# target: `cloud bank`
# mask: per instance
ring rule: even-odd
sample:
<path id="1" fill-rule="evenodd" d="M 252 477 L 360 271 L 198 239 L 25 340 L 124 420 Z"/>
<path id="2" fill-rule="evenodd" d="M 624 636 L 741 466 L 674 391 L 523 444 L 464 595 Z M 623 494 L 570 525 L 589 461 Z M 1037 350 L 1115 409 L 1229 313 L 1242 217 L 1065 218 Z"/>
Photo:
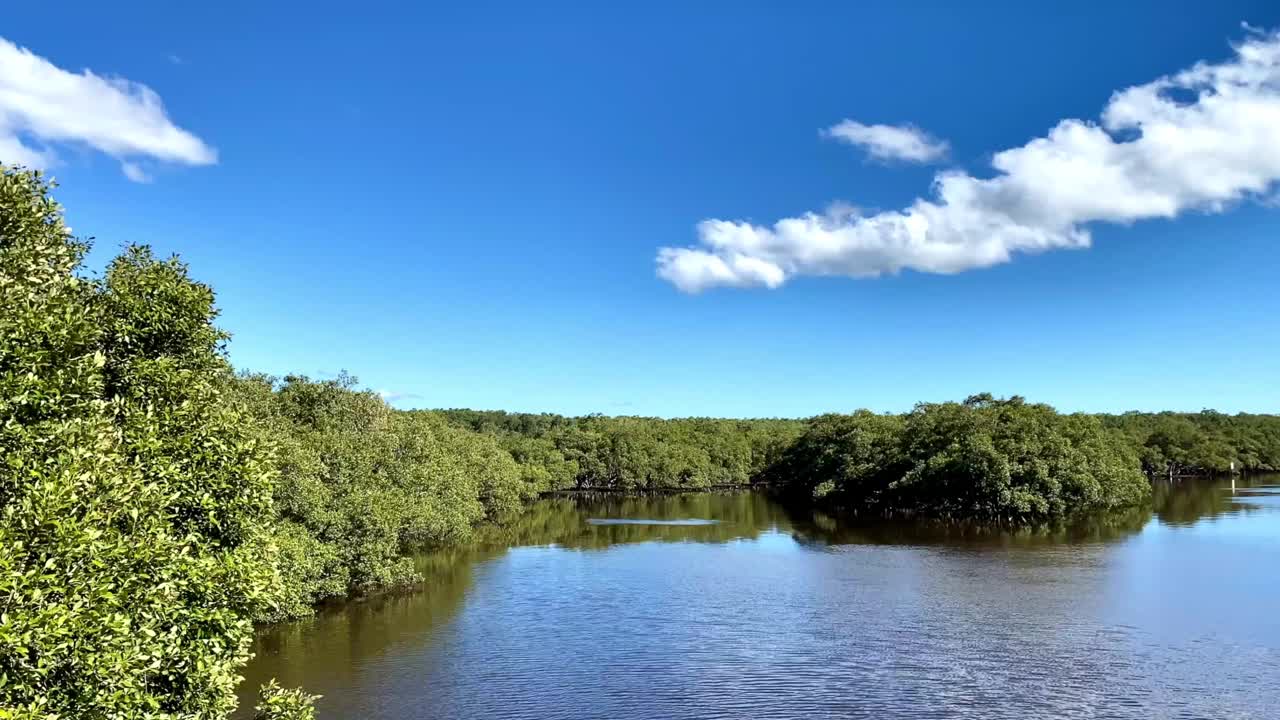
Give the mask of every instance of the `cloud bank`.
<path id="1" fill-rule="evenodd" d="M 926 163 L 943 159 L 949 151 L 948 143 L 937 139 L 919 129 L 912 126 L 867 125 L 847 119 L 823 131 L 822 135 L 865 149 L 871 157 L 881 160 Z"/>
<path id="2" fill-rule="evenodd" d="M 796 275 L 872 277 L 908 269 L 932 273 L 954 273 L 1009 262 L 1015 254 L 1088 247 L 1092 241 L 1087 224 L 1100 222 L 1124 224 L 1151 218 L 1172 218 L 1186 211 L 1221 212 L 1237 200 L 1264 197 L 1280 177 L 1280 31 L 1264 33 L 1246 27 L 1250 34 L 1227 61 L 1214 64 L 1201 62 L 1181 72 L 1113 93 L 1098 122 L 1063 119 L 1045 136 L 993 155 L 994 176 L 982 179 L 954 169 L 936 174 L 930 199 L 918 199 L 905 208 L 872 214 L 808 213 L 763 226 L 740 221 L 711 219 L 699 223 L 697 247 L 661 247 L 657 257 L 657 274 L 685 292 L 696 293 L 716 286 L 777 288 Z"/>
<path id="3" fill-rule="evenodd" d="M 192 165 L 207 165 L 217 162 L 216 152 L 193 134 L 174 125 L 169 118 L 158 95 L 148 87 L 125 79 L 99 76 L 87 69 L 78 74 L 64 70 L 26 49 L 0 38 L 0 161 L 45 169 L 57 160 L 51 145 L 59 143 L 83 144 L 120 160 L 122 171 L 129 179 L 143 183 L 151 179 L 137 161 L 143 159 Z"/>

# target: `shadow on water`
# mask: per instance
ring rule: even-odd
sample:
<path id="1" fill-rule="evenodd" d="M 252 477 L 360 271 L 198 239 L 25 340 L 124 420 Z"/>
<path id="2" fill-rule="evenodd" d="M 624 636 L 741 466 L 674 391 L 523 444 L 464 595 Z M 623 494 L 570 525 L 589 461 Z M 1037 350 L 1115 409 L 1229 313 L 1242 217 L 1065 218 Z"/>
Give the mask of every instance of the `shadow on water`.
<path id="1" fill-rule="evenodd" d="M 286 687 L 324 688 L 326 693 L 359 685 L 359 670 L 370 660 L 398 646 L 420 644 L 427 641 L 433 630 L 447 623 L 458 612 L 473 581 L 473 571 L 480 563 L 503 554 L 501 549 L 480 547 L 434 552 L 414 559 L 425 581 L 413 591 L 386 593 L 357 601 L 321 608 L 314 617 L 260 628 L 253 643 L 254 660 L 246 667 L 240 691 L 240 708 L 234 718 L 251 718 L 258 687 L 273 677 Z"/>
<path id="2" fill-rule="evenodd" d="M 323 608 L 312 618 L 260 628 L 253 646 L 255 657 L 245 670 L 237 718 L 251 718 L 257 687 L 274 676 L 285 687 L 357 688 L 361 666 L 398 645 L 421 644 L 458 612 L 471 585 L 474 570 L 484 562 L 502 556 L 509 548 L 551 546 L 569 550 L 594 550 L 645 542 L 685 542 L 718 543 L 755 538 L 786 517 L 779 507 L 760 494 L 743 492 L 676 495 L 623 496 L 615 494 L 583 494 L 544 498 L 498 524 L 478 528 L 474 542 L 465 548 L 442 549 L 417 556 L 414 562 L 425 580 L 414 590 L 376 595 L 362 600 Z M 591 521 L 609 520 L 633 522 L 600 523 Z"/>
<path id="3" fill-rule="evenodd" d="M 866 519 L 848 515 L 833 515 L 809 509 L 788 509 L 787 514 L 796 541 L 809 546 L 858 544 L 896 545 L 945 545 L 979 547 L 1029 547 L 1045 545 L 1116 542 L 1139 532 L 1153 519 L 1163 525 L 1187 526 L 1229 515 L 1245 515 L 1266 509 L 1267 502 L 1280 501 L 1275 485 L 1280 478 L 1271 475 L 1230 478 L 1187 478 L 1154 481 L 1151 501 L 1148 505 L 1107 513 L 1098 513 L 1057 522 L 1022 524 L 983 523 L 964 521 Z"/>
<path id="4" fill-rule="evenodd" d="M 972 547 L 1030 547 L 1047 545 L 1093 543 L 1117 541 L 1140 531 L 1151 518 L 1150 507 L 1139 507 L 1112 513 L 1095 515 L 1058 522 L 1015 525 L 922 519 L 904 520 L 872 519 L 827 514 L 819 511 L 805 510 L 792 511 L 791 523 L 794 541 L 806 546 L 863 545 L 899 545 Z"/>
<path id="5" fill-rule="evenodd" d="M 559 496 L 542 499 L 501 524 L 480 528 L 470 546 L 426 553 L 415 559 L 425 581 L 414 591 L 388 594 L 321 610 L 315 618 L 261 629 L 255 642 L 256 657 L 246 669 L 239 718 L 251 717 L 255 688 L 273 676 L 286 686 L 301 686 L 330 695 L 392 692 L 376 680 L 384 663 L 412 656 L 413 672 L 425 677 L 449 676 L 448 668 L 436 667 L 449 653 L 422 650 L 454 641 L 446 629 L 457 619 L 481 570 L 519 546 L 587 553 L 646 543 L 721 544 L 787 537 L 801 548 L 829 550 L 848 545 L 941 547 L 979 553 L 989 550 L 1108 544 L 1125 541 L 1152 522 L 1177 527 L 1280 508 L 1280 494 L 1274 477 L 1237 478 L 1234 493 L 1229 479 L 1156 482 L 1150 506 L 1063 523 L 1013 527 L 958 522 L 876 521 L 784 507 L 760 492 L 741 492 L 635 496 L 611 494 Z M 1030 552 L 1027 562 L 1040 563 L 1042 556 Z M 679 562 L 675 553 L 656 562 Z"/>
<path id="6" fill-rule="evenodd" d="M 601 549 L 616 545 L 645 542 L 725 542 L 742 539 L 752 539 L 786 521 L 786 512 L 759 492 L 729 492 L 673 495 L 620 496 L 616 494 L 588 494 L 552 497 L 541 500 L 498 525 L 482 529 L 477 540 L 480 545 L 504 547 L 553 545 L 568 549 Z"/>

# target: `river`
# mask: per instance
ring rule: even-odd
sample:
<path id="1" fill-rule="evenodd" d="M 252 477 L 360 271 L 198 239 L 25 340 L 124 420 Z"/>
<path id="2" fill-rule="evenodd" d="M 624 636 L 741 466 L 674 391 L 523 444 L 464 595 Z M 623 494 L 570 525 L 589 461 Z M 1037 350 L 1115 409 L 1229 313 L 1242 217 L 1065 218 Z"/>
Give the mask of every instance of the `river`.
<path id="1" fill-rule="evenodd" d="M 321 719 L 618 718 L 1280 718 L 1280 477 L 1246 480 L 1157 482 L 1154 508 L 1059 528 L 1002 531 L 958 525 L 856 522 L 826 515 L 789 513 L 762 495 L 749 493 L 635 497 L 554 498 L 539 501 L 512 526 L 489 531 L 477 547 L 419 558 L 428 581 L 422 590 L 353 603 L 259 632 L 245 685 L 249 689 L 272 677 L 326 696 L 317 704 Z"/>

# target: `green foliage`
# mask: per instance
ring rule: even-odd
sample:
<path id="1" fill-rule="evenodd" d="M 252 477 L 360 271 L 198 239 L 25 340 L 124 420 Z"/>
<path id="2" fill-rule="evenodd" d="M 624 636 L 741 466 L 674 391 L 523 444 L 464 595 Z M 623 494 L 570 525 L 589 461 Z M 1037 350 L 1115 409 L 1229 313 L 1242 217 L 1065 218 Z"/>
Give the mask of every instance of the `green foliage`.
<path id="1" fill-rule="evenodd" d="M 273 679 L 260 688 L 260 700 L 255 709 L 254 720 L 314 720 L 315 714 L 314 702 L 323 696 L 310 695 L 299 689 L 283 689 Z"/>
<path id="2" fill-rule="evenodd" d="M 223 337 L 213 326 L 213 292 L 191 280 L 177 261 L 156 261 L 146 249 L 134 248 L 113 263 L 100 281 L 86 281 L 75 275 L 87 245 L 72 239 L 40 175 L 7 169 L 0 172 L 0 456 L 0 718 L 222 718 L 234 707 L 238 668 L 246 661 L 251 617 L 265 605 L 271 577 L 266 530 L 270 519 L 270 469 L 261 448 L 219 391 L 229 370 L 220 348 Z"/>
<path id="3" fill-rule="evenodd" d="M 752 484 L 762 470 L 803 430 L 803 422 L 788 420 L 729 420 L 698 418 L 666 420 L 654 418 L 589 416 L 577 418 L 558 416 L 448 409 L 441 414 L 458 425 L 495 436 L 516 461 L 529 482 L 543 489 L 692 489 Z"/>
<path id="4" fill-rule="evenodd" d="M 1198 413 L 1132 413 L 1101 417 L 1106 425 L 1121 432 L 1138 451 L 1145 471 L 1154 476 L 1203 475 L 1229 472 L 1234 464 L 1235 470 L 1247 472 L 1280 472 L 1280 417 L 1273 415 L 1238 414 L 1231 416 L 1209 410 Z"/>
<path id="5" fill-rule="evenodd" d="M 543 486 L 539 475 L 523 471 L 494 438 L 460 428 L 433 413 L 392 411 L 375 393 L 355 390 L 355 379 L 345 376 L 323 383 L 296 376 L 277 381 L 263 376 L 243 376 L 233 385 L 242 403 L 257 418 L 260 431 L 277 445 L 279 478 L 274 494 L 279 516 L 275 534 L 280 581 L 277 605 L 261 619 L 304 616 L 319 602 L 418 581 L 409 556 L 419 548 L 465 542 L 477 524 L 501 514 L 514 512 Z"/>
<path id="6" fill-rule="evenodd" d="M 1137 505 L 1149 498 L 1149 484 L 1139 471 L 1136 457 L 1119 436 L 1104 429 L 1099 419 L 1081 415 L 1061 416 L 1048 406 L 1028 404 L 1018 397 L 1002 401 L 983 394 L 961 403 L 921 404 L 904 417 L 877 415 L 864 411 L 851 415 L 826 415 L 813 420 L 808 431 L 767 471 L 767 477 L 787 494 L 878 514 L 918 514 L 938 517 L 1031 520 L 1059 517 L 1088 510 L 1109 510 Z"/>
<path id="7" fill-rule="evenodd" d="M 448 410 L 438 412 L 460 427 L 495 436 L 519 466 L 527 484 L 545 489 L 694 489 L 768 482 L 818 498 L 854 490 L 855 504 L 884 505 L 889 482 L 898 480 L 893 497 L 913 505 L 923 500 L 907 491 L 909 486 L 931 488 L 948 484 L 977 492 L 1008 488 L 1007 510 L 1032 516 L 1059 513 L 1064 502 L 1110 503 L 1089 489 L 1090 483 L 1067 470 L 1066 446 L 1086 447 L 1098 463 L 1075 463 L 1075 468 L 1108 477 L 1135 454 L 1148 475 L 1214 474 L 1230 471 L 1280 471 L 1280 417 L 1272 415 L 1225 415 L 1215 412 L 1106 415 L 1059 417 L 1044 405 L 1028 405 L 1017 397 L 1001 402 L 984 393 L 961 403 L 926 404 L 904 416 L 878 415 L 867 411 L 819 416 L 808 421 L 774 420 L 673 419 L 509 413 L 498 411 Z M 1064 495 L 1047 479 L 1046 492 L 1035 489 L 1047 466 L 1027 468 L 1015 460 L 1006 482 L 1003 456 L 1017 457 L 1028 453 L 1059 457 L 1052 470 L 1069 478 Z M 1123 489 L 1132 483 L 1132 476 L 1102 481 Z M 899 443 L 904 433 L 911 436 L 911 446 Z M 952 439 L 968 438 L 951 448 Z M 980 476 L 963 478 L 971 470 Z"/>

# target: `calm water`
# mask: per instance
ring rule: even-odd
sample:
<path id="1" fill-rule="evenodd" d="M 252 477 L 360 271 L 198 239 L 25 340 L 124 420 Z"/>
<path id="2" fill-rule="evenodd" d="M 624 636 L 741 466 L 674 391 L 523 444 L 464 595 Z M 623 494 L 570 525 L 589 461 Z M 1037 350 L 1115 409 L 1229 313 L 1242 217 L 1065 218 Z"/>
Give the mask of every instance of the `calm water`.
<path id="1" fill-rule="evenodd" d="M 1280 718 L 1280 479 L 1229 484 L 1199 482 L 1157 486 L 1156 509 L 1070 528 L 996 532 L 953 526 L 857 525 L 824 515 L 796 517 L 757 494 L 709 495 L 601 500 L 547 499 L 482 549 L 421 558 L 431 582 L 420 592 L 355 604 L 262 634 L 246 685 L 254 687 L 270 676 L 322 694 L 320 718 L 968 718 Z"/>

